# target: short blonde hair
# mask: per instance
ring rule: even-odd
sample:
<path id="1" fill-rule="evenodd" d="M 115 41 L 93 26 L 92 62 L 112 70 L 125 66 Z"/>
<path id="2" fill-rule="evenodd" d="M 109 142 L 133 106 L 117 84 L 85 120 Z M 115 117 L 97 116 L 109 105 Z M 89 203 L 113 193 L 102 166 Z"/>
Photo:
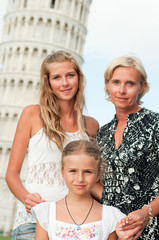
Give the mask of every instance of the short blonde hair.
<path id="1" fill-rule="evenodd" d="M 108 96 L 107 100 L 110 100 L 108 88 L 108 84 L 110 79 L 111 79 L 114 72 L 116 68 L 121 67 L 131 67 L 135 69 L 138 73 L 138 75 L 140 80 L 141 86 L 143 83 L 145 84 L 144 89 L 137 101 L 139 105 L 143 103 L 140 99 L 144 96 L 147 91 L 148 93 L 149 88 L 149 84 L 147 81 L 147 75 L 143 65 L 141 61 L 137 58 L 133 56 L 120 56 L 112 61 L 108 66 L 104 74 L 105 82 L 105 92 Z"/>

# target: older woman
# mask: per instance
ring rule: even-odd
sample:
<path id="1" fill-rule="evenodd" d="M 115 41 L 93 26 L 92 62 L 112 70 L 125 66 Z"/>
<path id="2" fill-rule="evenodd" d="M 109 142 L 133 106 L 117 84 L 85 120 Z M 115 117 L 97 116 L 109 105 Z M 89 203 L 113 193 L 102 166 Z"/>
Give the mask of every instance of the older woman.
<path id="1" fill-rule="evenodd" d="M 149 88 L 147 80 L 147 76 L 143 66 L 138 58 L 129 56 L 123 56 L 116 59 L 110 63 L 105 72 L 105 91 L 108 95 L 108 99 L 115 105 L 116 114 L 111 122 L 101 127 L 97 135 L 97 144 L 101 147 L 104 163 L 108 164 L 108 173 L 105 174 L 103 184 L 104 185 L 101 202 L 104 204 L 116 206 L 124 213 L 128 214 L 130 225 L 125 227 L 121 225 L 121 229 L 131 229 L 129 237 L 133 236 L 133 239 L 159 239 L 159 226 L 157 221 L 159 213 L 159 114 L 151 111 L 145 108 L 140 108 L 142 96 L 147 92 Z"/>

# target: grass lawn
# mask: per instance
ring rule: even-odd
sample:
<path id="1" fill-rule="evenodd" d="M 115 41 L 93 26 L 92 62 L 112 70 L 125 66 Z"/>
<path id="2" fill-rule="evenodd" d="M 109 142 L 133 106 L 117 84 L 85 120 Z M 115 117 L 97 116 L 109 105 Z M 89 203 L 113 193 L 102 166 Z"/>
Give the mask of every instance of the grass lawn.
<path id="1" fill-rule="evenodd" d="M 4 237 L 0 236 L 0 240 L 11 240 L 11 237 Z"/>

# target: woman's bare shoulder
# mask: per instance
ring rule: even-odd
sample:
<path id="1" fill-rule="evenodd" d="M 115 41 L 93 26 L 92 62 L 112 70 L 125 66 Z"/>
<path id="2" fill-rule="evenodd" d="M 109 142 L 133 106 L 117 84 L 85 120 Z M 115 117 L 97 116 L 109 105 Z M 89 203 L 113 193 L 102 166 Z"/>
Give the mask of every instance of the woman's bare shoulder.
<path id="1" fill-rule="evenodd" d="M 88 116 L 85 116 L 86 121 L 86 125 L 88 133 L 90 137 L 95 138 L 96 136 L 96 134 L 99 128 L 99 124 L 97 120 L 92 117 Z"/>
<path id="2" fill-rule="evenodd" d="M 90 129 L 95 129 L 97 131 L 99 129 L 99 125 L 98 121 L 94 118 L 89 116 L 85 116 L 87 128 Z"/>
<path id="3" fill-rule="evenodd" d="M 40 106 L 38 105 L 30 105 L 26 107 L 25 107 L 22 112 L 20 119 L 20 121 L 25 123 L 26 125 L 30 126 L 32 130 L 32 134 L 35 134 L 38 130 L 42 128 L 43 125 L 42 122 L 40 115 Z"/>
<path id="4" fill-rule="evenodd" d="M 22 114 L 31 115 L 29 116 L 38 115 L 39 117 L 40 113 L 40 106 L 38 105 L 28 105 L 30 106 L 26 106 L 23 110 Z"/>

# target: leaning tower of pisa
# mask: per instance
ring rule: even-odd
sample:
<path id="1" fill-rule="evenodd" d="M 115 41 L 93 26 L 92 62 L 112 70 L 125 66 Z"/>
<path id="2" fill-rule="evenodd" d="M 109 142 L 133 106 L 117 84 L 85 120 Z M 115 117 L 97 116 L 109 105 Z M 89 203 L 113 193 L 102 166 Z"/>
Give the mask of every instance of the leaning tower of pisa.
<path id="1" fill-rule="evenodd" d="M 80 65 L 83 61 L 82 56 L 82 52 L 87 31 L 86 26 L 89 10 L 92 0 L 8 0 L 8 4 L 7 11 L 4 17 L 2 36 L 0 46 L 0 132 L 0 197 L 1 201 L 0 208 L 0 230 L 9 231 L 12 226 L 12 220 L 14 216 L 14 211 L 16 204 L 15 199 L 8 189 L 4 179 L 5 172 L 7 167 L 14 134 L 18 120 L 22 110 L 26 105 L 38 103 L 39 85 L 40 85 L 39 76 L 40 65 L 45 56 L 52 52 L 60 49 L 70 51 L 76 58 Z M 22 178 L 25 178 L 25 164 L 24 166 Z"/>

